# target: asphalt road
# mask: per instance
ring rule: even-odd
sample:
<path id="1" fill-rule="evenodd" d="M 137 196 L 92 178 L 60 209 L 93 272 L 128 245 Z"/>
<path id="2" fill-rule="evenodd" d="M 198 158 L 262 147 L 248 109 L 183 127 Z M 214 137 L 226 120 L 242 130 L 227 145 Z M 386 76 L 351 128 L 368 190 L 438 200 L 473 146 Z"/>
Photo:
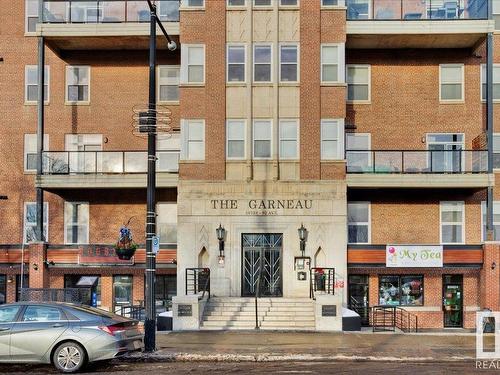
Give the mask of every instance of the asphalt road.
<path id="1" fill-rule="evenodd" d="M 160 374 L 176 375 L 181 374 L 266 374 L 362 374 L 366 375 L 379 374 L 412 374 L 434 374 L 438 375 L 447 374 L 500 374 L 500 369 L 486 370 L 475 370 L 475 362 L 427 363 L 363 362 L 245 362 L 238 363 L 192 362 L 150 363 L 125 363 L 116 361 L 111 363 L 107 363 L 91 366 L 85 374 L 117 374 L 143 375 L 148 372 L 155 375 Z M 25 375 L 30 374 L 56 374 L 57 372 L 50 366 L 6 365 L 0 365 L 0 373 Z"/>

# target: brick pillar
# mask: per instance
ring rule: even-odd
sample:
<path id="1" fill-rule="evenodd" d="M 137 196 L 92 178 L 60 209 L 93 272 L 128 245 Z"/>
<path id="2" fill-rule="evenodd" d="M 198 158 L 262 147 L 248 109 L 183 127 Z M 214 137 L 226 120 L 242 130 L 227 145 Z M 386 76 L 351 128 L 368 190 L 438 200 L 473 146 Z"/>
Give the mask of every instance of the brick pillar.
<path id="1" fill-rule="evenodd" d="M 145 275 L 142 274 L 138 275 L 134 275 L 133 278 L 133 299 L 132 303 L 135 305 L 140 301 L 144 301 L 144 276 Z"/>
<path id="2" fill-rule="evenodd" d="M 102 276 L 101 279 L 101 308 L 110 311 L 112 311 L 113 303 L 113 277 L 111 276 Z"/>
<path id="3" fill-rule="evenodd" d="M 16 301 L 16 275 L 12 274 L 7 276 L 7 280 L 11 281 L 7 281 L 6 290 L 6 302 L 8 303 L 12 303 Z"/>
<path id="4" fill-rule="evenodd" d="M 45 264 L 46 258 L 46 244 L 42 242 L 34 242 L 28 245 L 29 253 L 29 284 L 30 288 L 49 288 L 49 273 L 48 269 Z"/>
<path id="5" fill-rule="evenodd" d="M 483 267 L 480 274 L 480 300 L 481 308 L 487 308 L 495 311 L 499 311 L 500 305 L 500 242 L 485 242 L 483 250 Z"/>

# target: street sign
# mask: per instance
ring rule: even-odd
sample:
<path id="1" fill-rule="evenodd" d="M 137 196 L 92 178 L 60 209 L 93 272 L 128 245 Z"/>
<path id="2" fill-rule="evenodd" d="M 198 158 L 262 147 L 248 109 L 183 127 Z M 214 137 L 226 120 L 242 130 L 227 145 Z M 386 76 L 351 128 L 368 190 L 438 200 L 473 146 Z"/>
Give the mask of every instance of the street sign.
<path id="1" fill-rule="evenodd" d="M 158 254 L 160 246 L 160 237 L 158 236 L 153 236 L 152 239 L 152 251 L 155 255 Z"/>

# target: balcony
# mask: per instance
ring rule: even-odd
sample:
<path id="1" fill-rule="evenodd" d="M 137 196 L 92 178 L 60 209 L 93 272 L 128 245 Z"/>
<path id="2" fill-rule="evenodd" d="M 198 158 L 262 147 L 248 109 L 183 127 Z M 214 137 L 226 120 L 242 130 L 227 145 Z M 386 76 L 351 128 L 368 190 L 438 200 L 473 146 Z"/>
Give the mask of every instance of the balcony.
<path id="1" fill-rule="evenodd" d="M 50 46 L 59 50 L 82 50 L 147 49 L 150 32 L 149 28 L 150 12 L 146 1 L 118 0 L 95 1 L 67 0 L 43 0 L 44 9 L 42 23 L 37 25 L 37 34 L 45 36 L 47 42 Z M 170 36 L 179 36 L 179 0 L 156 0 L 159 16 Z M 158 43 L 158 48 L 166 48 L 166 43 Z M 161 32 L 158 27 L 157 33 L 161 37 Z"/>
<path id="2" fill-rule="evenodd" d="M 52 189 L 119 188 L 145 188 L 147 180 L 147 151 L 50 151 L 43 154 L 43 174 L 37 177 L 37 186 L 48 190 Z M 177 187 L 180 151 L 176 150 L 158 150 L 157 155 L 157 188 Z"/>
<path id="3" fill-rule="evenodd" d="M 488 20 L 487 13 L 488 0 L 346 0 L 347 10 L 347 48 L 470 48 L 485 38 L 487 33 L 494 30 L 494 20 Z"/>
<path id="4" fill-rule="evenodd" d="M 488 152 L 481 150 L 392 150 L 376 151 L 372 150 L 366 151 L 346 151 L 347 181 L 349 187 L 362 188 L 382 188 L 386 187 L 419 188 L 481 188 L 490 186 L 492 178 L 488 173 Z"/>

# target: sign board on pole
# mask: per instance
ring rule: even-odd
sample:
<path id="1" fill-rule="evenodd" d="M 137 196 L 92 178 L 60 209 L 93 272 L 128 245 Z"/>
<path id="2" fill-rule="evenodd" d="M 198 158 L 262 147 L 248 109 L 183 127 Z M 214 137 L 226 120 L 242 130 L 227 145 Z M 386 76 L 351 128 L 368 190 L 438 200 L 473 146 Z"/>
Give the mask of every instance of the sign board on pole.
<path id="1" fill-rule="evenodd" d="M 152 250 L 155 255 L 158 254 L 160 247 L 160 237 L 158 236 L 153 236 L 152 239 Z"/>

